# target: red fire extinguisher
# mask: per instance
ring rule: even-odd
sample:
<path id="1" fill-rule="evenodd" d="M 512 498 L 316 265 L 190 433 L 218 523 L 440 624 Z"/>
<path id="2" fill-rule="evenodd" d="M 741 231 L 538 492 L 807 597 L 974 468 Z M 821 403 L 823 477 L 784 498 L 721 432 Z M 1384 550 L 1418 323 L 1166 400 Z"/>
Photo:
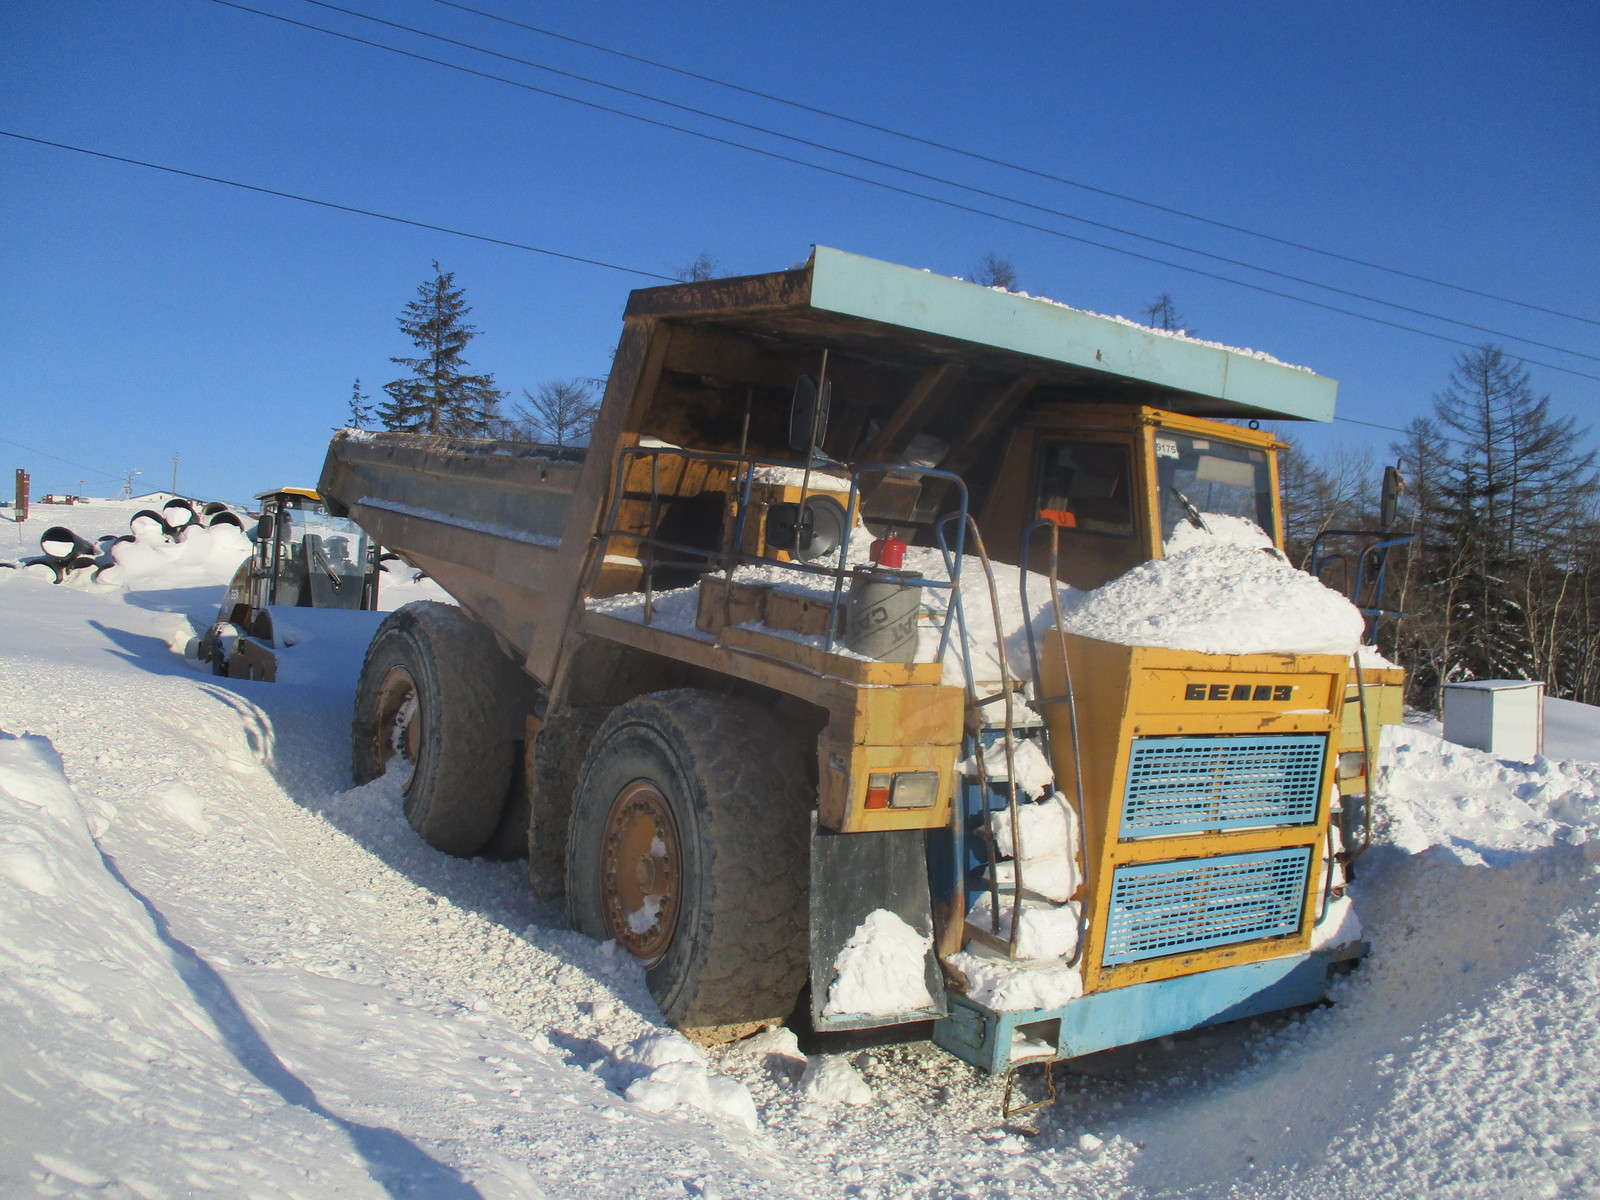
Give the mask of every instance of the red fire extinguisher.
<path id="1" fill-rule="evenodd" d="M 870 546 L 870 557 L 875 565 L 883 568 L 898 569 L 902 567 L 907 544 L 896 536 L 892 529 L 883 537 L 876 539 Z"/>

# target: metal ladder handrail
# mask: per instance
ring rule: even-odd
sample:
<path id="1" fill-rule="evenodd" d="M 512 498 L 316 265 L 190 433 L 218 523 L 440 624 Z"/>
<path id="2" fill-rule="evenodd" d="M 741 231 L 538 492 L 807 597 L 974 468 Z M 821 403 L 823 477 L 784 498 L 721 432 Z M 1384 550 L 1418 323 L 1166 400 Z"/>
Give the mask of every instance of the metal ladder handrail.
<path id="1" fill-rule="evenodd" d="M 741 552 L 757 468 L 803 470 L 809 482 L 811 466 L 786 460 L 664 446 L 623 446 L 617 453 L 610 502 L 584 585 L 585 594 L 591 592 L 612 541 L 626 538 L 651 552 L 644 582 L 645 624 L 650 624 L 653 595 L 653 551 L 660 548 L 711 564 L 722 562 L 731 583 L 737 566 L 751 565 L 776 566 L 795 573 L 833 579 L 825 651 L 832 653 L 837 643 L 838 615 L 843 602 L 843 583 L 850 573 L 849 554 L 853 525 L 847 521 L 835 565 L 816 565 L 795 559 L 785 562 Z M 637 533 L 616 527 L 627 481 L 627 469 L 631 462 L 648 458 L 652 468 L 651 489 L 652 529 L 659 523 L 660 458 L 673 457 L 683 461 L 732 466 L 740 475 L 738 510 L 725 544 L 716 550 L 669 541 L 650 533 Z M 953 473 L 936 469 L 887 463 L 847 464 L 826 460 L 829 466 L 850 475 L 846 513 L 857 511 L 862 475 L 903 475 L 940 478 L 953 485 L 959 502 L 954 516 L 968 522 L 969 495 L 964 479 Z M 958 592 L 965 536 L 964 527 L 957 548 L 955 576 L 943 580 L 925 575 L 905 575 L 906 585 Z M 947 606 L 936 661 L 942 661 L 950 643 L 952 607 Z"/>

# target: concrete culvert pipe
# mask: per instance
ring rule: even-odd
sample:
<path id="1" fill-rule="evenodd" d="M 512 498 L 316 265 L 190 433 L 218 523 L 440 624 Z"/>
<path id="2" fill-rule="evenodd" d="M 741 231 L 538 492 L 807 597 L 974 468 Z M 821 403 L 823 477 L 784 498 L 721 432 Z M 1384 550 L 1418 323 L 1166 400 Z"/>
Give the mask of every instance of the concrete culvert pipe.
<path id="1" fill-rule="evenodd" d="M 40 548 L 47 557 L 63 562 L 81 556 L 93 557 L 99 552 L 97 547 L 65 526 L 56 526 L 48 528 L 40 537 Z"/>
<path id="2" fill-rule="evenodd" d="M 162 513 L 166 524 L 174 531 L 180 531 L 190 525 L 199 523 L 200 518 L 192 504 L 188 501 L 180 498 L 174 498 L 163 505 Z"/>
<path id="3" fill-rule="evenodd" d="M 213 501 L 205 504 L 201 510 L 201 515 L 206 518 L 212 518 L 221 513 L 232 511 L 226 503 L 218 501 Z"/>
<path id="4" fill-rule="evenodd" d="M 135 539 L 142 533 L 147 537 L 157 534 L 170 539 L 176 534 L 162 514 L 150 509 L 143 509 L 135 513 L 130 519 L 130 528 Z M 146 523 L 142 529 L 141 522 Z"/>
<path id="5" fill-rule="evenodd" d="M 208 517 L 207 528 L 215 528 L 221 526 L 231 526 L 243 530 L 243 522 L 238 514 L 230 510 L 225 509 L 212 514 Z"/>

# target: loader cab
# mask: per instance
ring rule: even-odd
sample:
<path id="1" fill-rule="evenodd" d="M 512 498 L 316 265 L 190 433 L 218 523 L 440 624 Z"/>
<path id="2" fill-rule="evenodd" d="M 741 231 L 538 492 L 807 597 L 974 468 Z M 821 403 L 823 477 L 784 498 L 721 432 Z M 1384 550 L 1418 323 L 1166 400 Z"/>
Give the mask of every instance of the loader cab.
<path id="1" fill-rule="evenodd" d="M 257 528 L 254 573 L 263 594 L 257 598 L 257 606 L 274 605 L 359 610 L 376 608 L 376 546 L 353 520 L 332 516 L 318 494 L 310 489 L 285 488 L 259 494 L 263 511 Z"/>

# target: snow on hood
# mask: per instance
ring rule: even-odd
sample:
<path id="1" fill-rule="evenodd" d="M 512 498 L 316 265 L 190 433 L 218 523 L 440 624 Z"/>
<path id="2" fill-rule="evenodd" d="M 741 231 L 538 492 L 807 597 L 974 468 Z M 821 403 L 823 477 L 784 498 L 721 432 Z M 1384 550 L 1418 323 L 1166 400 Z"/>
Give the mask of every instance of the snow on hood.
<path id="1" fill-rule="evenodd" d="M 1352 655 L 1360 645 L 1365 623 L 1359 611 L 1345 597 L 1288 564 L 1272 549 L 1219 538 L 1180 547 L 1167 557 L 1142 564 L 1100 588 L 1073 598 L 1065 622 L 1071 632 L 1105 641 L 1224 654 L 1281 653 Z"/>

